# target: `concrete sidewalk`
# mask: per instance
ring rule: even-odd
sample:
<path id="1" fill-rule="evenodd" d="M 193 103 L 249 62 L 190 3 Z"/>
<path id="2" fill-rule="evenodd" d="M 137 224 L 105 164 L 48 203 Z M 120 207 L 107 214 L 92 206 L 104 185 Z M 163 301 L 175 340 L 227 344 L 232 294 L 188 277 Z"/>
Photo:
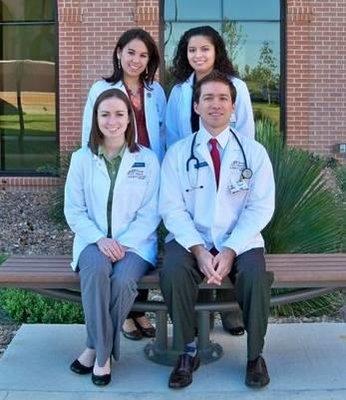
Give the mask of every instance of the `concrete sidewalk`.
<path id="1" fill-rule="evenodd" d="M 122 339 L 122 357 L 119 363 L 113 363 L 111 384 L 104 388 L 98 388 L 91 383 L 90 376 L 78 376 L 69 371 L 69 364 L 84 347 L 84 325 L 23 325 L 0 361 L 0 400 L 42 400 L 89 400 L 94 399 L 111 400 L 164 400 L 176 399 L 183 400 L 218 400 L 225 399 L 256 400 L 264 399 L 297 400 L 305 399 L 318 400 L 346 400 L 346 323 L 323 323 L 300 324 L 273 324 L 269 326 L 266 342 L 267 346 L 264 353 L 271 378 L 270 386 L 261 390 L 251 390 L 244 385 L 246 337 L 231 337 L 218 328 L 214 331 L 213 340 L 218 342 L 224 347 L 225 353 L 221 360 L 200 368 L 194 375 L 194 383 L 189 387 L 179 391 L 173 391 L 167 388 L 167 381 L 171 368 L 158 365 L 146 360 L 143 353 L 144 341 L 134 342 Z"/>

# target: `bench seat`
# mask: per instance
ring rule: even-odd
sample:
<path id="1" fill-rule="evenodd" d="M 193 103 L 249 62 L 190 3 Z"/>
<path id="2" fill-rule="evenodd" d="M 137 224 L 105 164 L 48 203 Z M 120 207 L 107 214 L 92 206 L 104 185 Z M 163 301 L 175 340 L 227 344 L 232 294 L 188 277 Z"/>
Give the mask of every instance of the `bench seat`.
<path id="1" fill-rule="evenodd" d="M 338 288 L 346 288 L 346 253 L 337 253 L 333 254 L 269 254 L 265 255 L 267 270 L 274 275 L 274 288 L 294 288 L 299 290 L 293 292 L 275 296 L 271 300 L 271 305 L 285 304 L 308 299 L 328 293 Z M 47 256 L 10 256 L 0 267 L 0 287 L 12 287 L 29 289 L 47 296 L 79 302 L 80 298 L 79 274 L 72 271 L 70 265 L 71 257 L 51 255 Z M 167 308 L 163 302 L 149 300 L 145 302 L 136 302 L 132 309 L 138 311 L 152 311 L 156 313 L 156 339 L 146 345 L 145 352 L 149 360 L 168 365 L 174 364 L 178 353 L 170 346 L 167 330 Z M 221 346 L 210 341 L 210 312 L 231 310 L 237 304 L 228 302 L 196 303 L 199 354 L 204 363 L 214 361 L 221 357 L 223 352 Z M 155 270 L 142 278 L 138 285 L 140 289 L 159 289 L 159 272 Z M 220 289 L 233 287 L 228 278 L 219 286 L 213 286 L 202 283 L 199 287 Z"/>
<path id="2" fill-rule="evenodd" d="M 334 253 L 332 254 L 266 254 L 266 260 L 267 270 L 274 273 L 274 288 L 320 287 L 346 287 L 346 253 Z M 71 257 L 51 255 L 47 256 L 33 256 L 10 256 L 0 267 L 0 287 L 37 288 L 60 288 L 79 289 L 79 276 L 70 268 Z M 158 273 L 154 272 L 142 278 L 140 288 L 158 288 Z M 226 279 L 221 288 L 230 287 L 230 282 Z M 210 287 L 202 284 L 205 288 Z"/>

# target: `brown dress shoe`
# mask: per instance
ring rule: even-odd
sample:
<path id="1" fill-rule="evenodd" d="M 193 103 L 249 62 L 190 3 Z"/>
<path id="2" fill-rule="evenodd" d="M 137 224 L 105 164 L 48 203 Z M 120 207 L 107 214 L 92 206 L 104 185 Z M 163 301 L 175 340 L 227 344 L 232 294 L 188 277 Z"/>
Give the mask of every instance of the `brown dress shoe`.
<path id="1" fill-rule="evenodd" d="M 270 380 L 265 361 L 262 356 L 258 356 L 255 360 L 247 362 L 246 377 L 245 382 L 247 386 L 254 388 L 260 388 L 266 386 Z"/>
<path id="2" fill-rule="evenodd" d="M 175 389 L 180 388 L 184 388 L 192 383 L 192 377 L 193 371 L 197 370 L 200 364 L 200 360 L 198 354 L 194 357 L 187 354 L 180 354 L 175 366 L 170 376 L 169 381 L 169 387 Z"/>

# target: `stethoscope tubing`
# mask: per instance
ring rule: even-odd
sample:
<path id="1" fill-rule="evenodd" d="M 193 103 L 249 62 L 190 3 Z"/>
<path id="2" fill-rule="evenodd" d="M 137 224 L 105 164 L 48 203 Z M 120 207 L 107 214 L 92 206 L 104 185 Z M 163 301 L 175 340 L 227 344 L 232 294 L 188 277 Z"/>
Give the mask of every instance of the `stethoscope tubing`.
<path id="1" fill-rule="evenodd" d="M 233 135 L 242 153 L 245 168 L 243 169 L 242 174 L 242 176 L 245 170 L 249 176 L 244 176 L 244 178 L 248 179 L 252 177 L 252 172 L 248 167 L 247 159 L 242 145 L 239 139 L 236 134 L 232 129 L 233 128 L 229 128 L 230 131 Z M 199 163 L 198 159 L 195 155 L 194 152 L 194 148 L 197 135 L 197 133 L 193 133 L 194 136 L 191 143 L 190 156 L 187 160 L 186 165 L 186 169 L 188 173 L 189 171 L 189 165 L 191 161 L 196 161 L 197 169 Z"/>

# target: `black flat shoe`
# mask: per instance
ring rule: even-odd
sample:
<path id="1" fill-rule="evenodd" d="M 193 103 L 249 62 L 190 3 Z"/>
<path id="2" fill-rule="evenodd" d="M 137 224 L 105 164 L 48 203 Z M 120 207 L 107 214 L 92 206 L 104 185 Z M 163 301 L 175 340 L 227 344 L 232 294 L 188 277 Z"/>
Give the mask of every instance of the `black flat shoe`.
<path id="1" fill-rule="evenodd" d="M 230 328 L 226 330 L 233 336 L 240 336 L 244 335 L 245 331 L 243 327 L 237 327 L 233 328 Z"/>
<path id="2" fill-rule="evenodd" d="M 93 372 L 91 378 L 92 379 L 92 383 L 98 386 L 105 386 L 109 384 L 111 380 L 111 374 L 99 375 L 95 375 Z"/>
<path id="3" fill-rule="evenodd" d="M 141 333 L 143 337 L 150 338 L 154 338 L 156 334 L 156 330 L 154 327 L 150 327 L 146 328 L 142 326 L 134 319 L 134 322 L 137 328 Z"/>
<path id="4" fill-rule="evenodd" d="M 78 361 L 78 359 L 75 359 L 70 366 L 70 370 L 77 374 L 84 375 L 91 373 L 93 370 L 93 366 L 89 367 L 85 366 Z"/>
<path id="5" fill-rule="evenodd" d="M 198 355 L 194 357 L 187 354 L 180 354 L 175 366 L 170 376 L 168 384 L 170 388 L 177 389 L 186 387 L 192 383 L 192 376 L 194 371 L 197 370 L 200 364 L 200 359 Z"/>

